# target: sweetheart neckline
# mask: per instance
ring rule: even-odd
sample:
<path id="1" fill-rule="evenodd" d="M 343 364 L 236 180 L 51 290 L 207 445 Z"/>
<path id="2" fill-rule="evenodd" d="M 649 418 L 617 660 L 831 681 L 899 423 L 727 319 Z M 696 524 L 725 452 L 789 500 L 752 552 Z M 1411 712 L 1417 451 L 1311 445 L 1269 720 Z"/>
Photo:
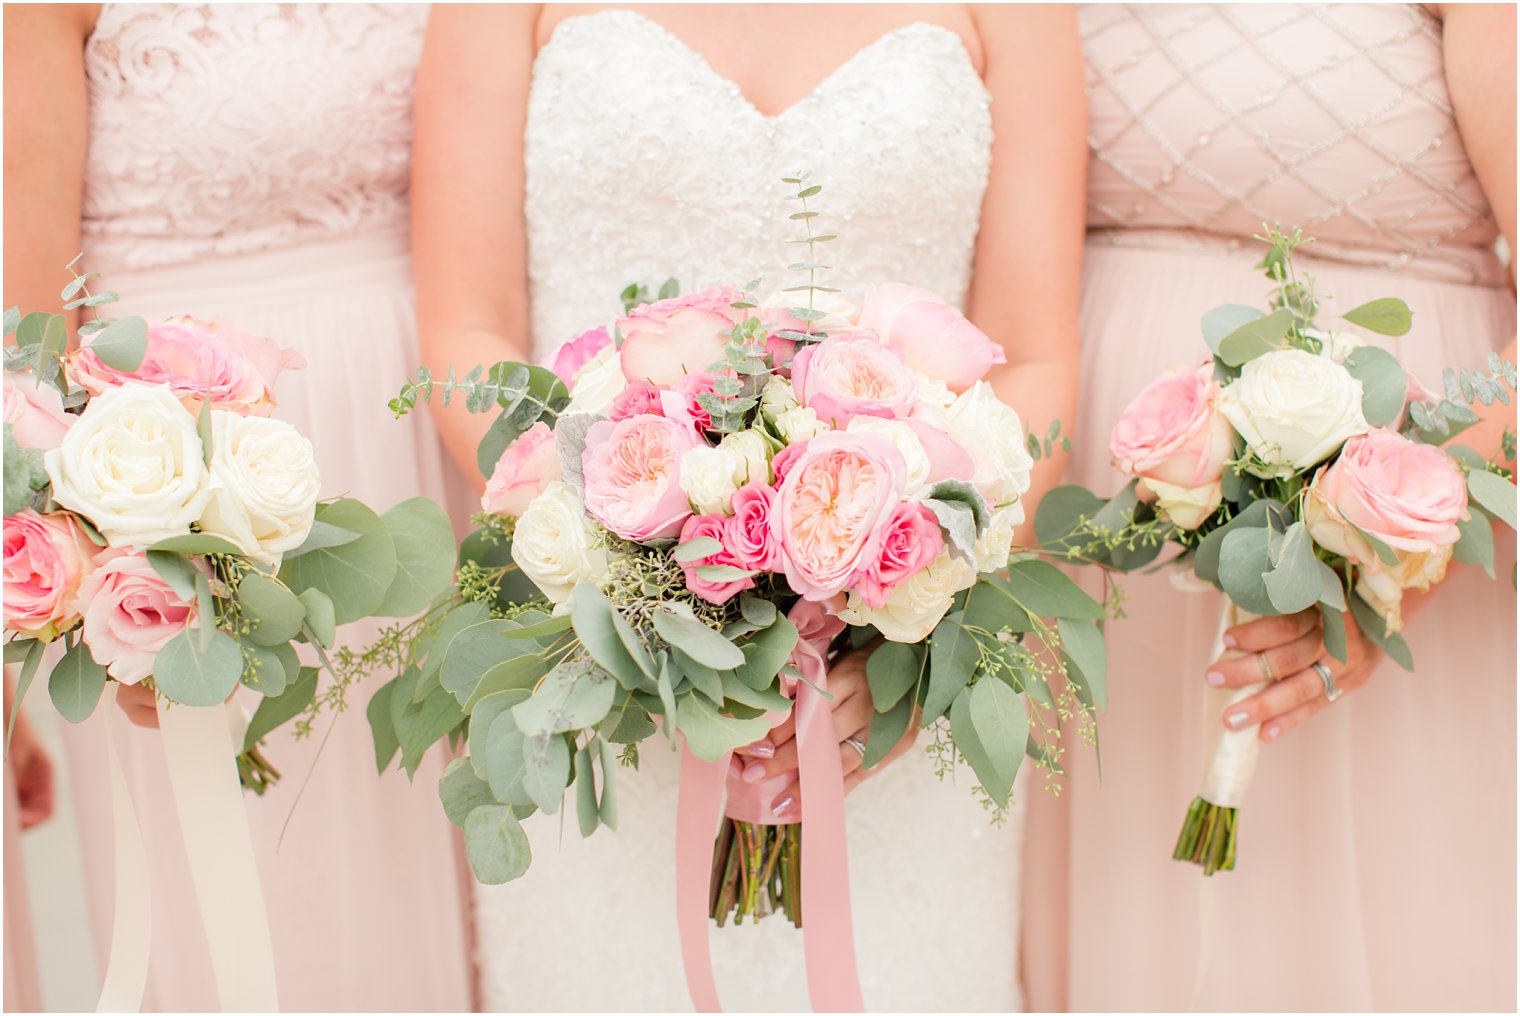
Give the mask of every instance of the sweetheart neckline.
<path id="1" fill-rule="evenodd" d="M 558 21 L 534 57 L 534 64 L 559 41 L 561 28 L 570 22 L 591 20 L 608 15 L 630 19 L 685 55 L 700 71 L 731 94 L 756 118 L 768 124 L 774 124 L 786 119 L 796 111 L 816 101 L 848 71 L 870 54 L 902 36 L 923 29 L 947 35 L 953 39 L 958 51 L 985 91 L 985 87 L 965 40 L 956 32 L 942 25 L 922 20 L 910 22 L 887 31 L 856 50 L 807 92 L 775 114 L 766 114 L 745 94 L 736 81 L 716 70 L 704 54 L 663 24 L 641 12 L 626 8 L 610 8 L 586 14 L 571 15 Z"/>

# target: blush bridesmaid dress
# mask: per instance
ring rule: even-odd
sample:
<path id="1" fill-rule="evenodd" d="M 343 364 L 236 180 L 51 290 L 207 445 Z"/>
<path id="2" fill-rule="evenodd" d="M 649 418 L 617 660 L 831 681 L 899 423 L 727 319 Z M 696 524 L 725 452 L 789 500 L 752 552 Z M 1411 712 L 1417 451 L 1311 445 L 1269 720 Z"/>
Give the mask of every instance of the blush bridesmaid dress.
<path id="1" fill-rule="evenodd" d="M 1515 544 L 1507 529 L 1498 541 L 1498 581 L 1458 566 L 1407 631 L 1418 672 L 1382 664 L 1370 682 L 1274 744 L 1266 745 L 1242 811 L 1239 869 L 1210 878 L 1170 857 L 1181 819 L 1203 776 L 1204 676 L 1219 614 L 1218 595 L 1176 592 L 1165 574 L 1125 578 L 1127 617 L 1108 624 L 1112 705 L 1101 718 L 1102 778 L 1090 753 L 1073 752 L 1068 792 L 1058 800 L 1033 796 L 1026 888 L 1025 976 L 1034 1008 L 1165 1010 L 1515 1009 L 1516 998 Z M 1099 6 L 1079 12 L 1088 67 L 1092 153 L 1083 299 L 1083 389 L 1069 480 L 1106 493 L 1120 486 L 1106 447 L 1115 419 L 1141 386 L 1166 367 L 1196 360 L 1203 350 L 1200 315 L 1226 301 L 1262 306 L 1270 284 L 1252 267 L 1264 248 L 1251 239 L 1265 221 L 1300 226 L 1319 240 L 1300 259 L 1334 312 L 1394 294 L 1414 309 L 1414 328 L 1400 339 L 1371 338 L 1392 351 L 1429 387 L 1439 387 L 1443 365 L 1479 367 L 1515 334 L 1515 301 L 1494 248 L 1498 230 L 1464 149 L 1444 80 L 1441 23 L 1419 7 L 1399 5 Z M 1047 875 L 1065 858 L 1065 878 Z"/>
<path id="2" fill-rule="evenodd" d="M 451 475 L 426 413 L 395 422 L 385 404 L 418 361 L 409 271 L 407 198 L 413 81 L 427 13 L 425 4 L 106 5 L 84 51 L 89 100 L 89 141 L 83 194 L 83 264 L 123 297 L 115 314 L 222 316 L 301 352 L 309 366 L 279 377 L 277 413 L 312 439 L 319 453 L 324 497 L 350 493 L 380 511 L 418 493 L 443 500 Z M 281 828 L 332 716 L 324 712 L 311 738 L 296 742 L 286 730 L 270 737 L 264 751 L 285 776 L 263 799 L 245 795 L 273 939 L 282 1010 L 462 1010 L 473 1005 L 461 852 L 435 797 L 441 759 L 427 760 L 412 785 L 394 770 L 378 780 L 364 707 L 377 681 L 355 688 L 283 838 Z M 115 713 L 147 846 L 154 894 L 152 958 L 145 1009 L 214 1010 L 217 1000 L 157 733 L 133 728 Z M 112 917 L 112 839 L 101 708 L 85 727 L 71 729 L 69 757 L 102 972 Z M 361 646 L 375 630 L 355 625 L 339 637 Z"/>

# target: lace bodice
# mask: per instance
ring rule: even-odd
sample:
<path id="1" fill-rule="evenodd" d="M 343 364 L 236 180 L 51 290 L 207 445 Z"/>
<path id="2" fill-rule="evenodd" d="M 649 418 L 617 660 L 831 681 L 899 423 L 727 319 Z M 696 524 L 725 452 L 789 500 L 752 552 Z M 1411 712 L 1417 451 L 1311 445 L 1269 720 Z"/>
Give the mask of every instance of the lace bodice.
<path id="1" fill-rule="evenodd" d="M 1300 226 L 1317 239 L 1312 255 L 1454 281 L 1499 285 L 1503 279 L 1492 249 L 1497 230 L 1462 143 L 1444 78 L 1440 22 L 1416 5 L 1090 5 L 1079 10 L 1088 70 L 1092 156 L 1088 189 L 1089 238 L 1102 243 L 1246 241 L 1265 221 Z"/>
<path id="2" fill-rule="evenodd" d="M 840 238 L 827 246 L 827 263 L 838 266 L 824 282 L 852 294 L 866 281 L 911 281 L 959 303 L 965 295 L 990 154 L 989 97 L 960 39 L 948 29 L 920 22 L 891 31 L 852 56 L 813 91 L 776 117 L 765 117 L 682 40 L 640 13 L 613 10 L 568 18 L 557 26 L 535 61 L 525 134 L 526 205 L 535 346 L 540 355 L 620 311 L 617 295 L 630 281 L 657 284 L 673 275 L 685 291 L 720 283 L 741 285 L 759 275 L 768 291 L 802 281 L 784 266 L 800 259 L 785 241 L 800 235 L 781 178 L 801 169 L 822 185 L 819 228 Z"/>
<path id="3" fill-rule="evenodd" d="M 215 255 L 244 254 L 406 225 L 413 87 L 427 9 L 423 4 L 106 4 L 84 51 L 89 103 L 89 139 L 83 193 L 83 237 L 92 268 L 155 268 Z"/>

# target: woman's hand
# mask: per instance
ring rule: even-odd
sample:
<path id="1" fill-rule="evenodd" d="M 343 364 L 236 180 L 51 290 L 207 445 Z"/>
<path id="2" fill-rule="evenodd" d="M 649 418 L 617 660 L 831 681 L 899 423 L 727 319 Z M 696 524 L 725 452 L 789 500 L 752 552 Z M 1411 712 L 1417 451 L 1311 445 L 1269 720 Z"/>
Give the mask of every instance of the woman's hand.
<path id="1" fill-rule="evenodd" d="M 121 685 L 117 690 L 116 702 L 132 723 L 140 727 L 156 729 L 160 726 L 154 691 L 140 684 L 136 685 Z"/>
<path id="2" fill-rule="evenodd" d="M 1226 650 L 1205 675 L 1210 686 L 1239 688 L 1265 680 L 1274 682 L 1255 695 L 1229 707 L 1222 721 L 1231 730 L 1260 724 L 1260 739 L 1270 742 L 1331 704 L 1324 682 L 1313 664 L 1320 663 L 1329 669 L 1338 693 L 1350 692 L 1365 684 L 1382 654 L 1361 632 L 1349 613 L 1342 615 L 1347 635 L 1347 663 L 1342 663 L 1330 655 L 1324 645 L 1320 614 L 1316 607 L 1296 614 L 1262 618 L 1227 629 L 1224 639 Z"/>
<path id="3" fill-rule="evenodd" d="M 851 739 L 863 745 L 867 742 L 874 709 L 866 673 L 866 662 L 870 654 L 870 648 L 845 653 L 829 670 L 828 688 L 834 699 L 831 704 L 835 735 L 838 740 L 846 793 L 909 749 L 918 734 L 918 722 L 910 722 L 907 732 L 877 765 L 870 770 L 861 769 L 864 753 L 846 740 Z M 753 784 L 791 771 L 793 779 L 773 797 L 772 809 L 777 818 L 792 819 L 800 816 L 801 794 L 796 772 L 799 766 L 794 713 L 762 740 L 738 750 L 737 757 L 743 766 L 741 778 Z"/>
<path id="4" fill-rule="evenodd" d="M 20 809 L 20 825 L 22 829 L 28 829 L 48 819 L 54 811 L 54 791 L 53 768 L 49 754 L 25 715 L 17 716 L 9 748 L 8 759 L 13 771 Z"/>

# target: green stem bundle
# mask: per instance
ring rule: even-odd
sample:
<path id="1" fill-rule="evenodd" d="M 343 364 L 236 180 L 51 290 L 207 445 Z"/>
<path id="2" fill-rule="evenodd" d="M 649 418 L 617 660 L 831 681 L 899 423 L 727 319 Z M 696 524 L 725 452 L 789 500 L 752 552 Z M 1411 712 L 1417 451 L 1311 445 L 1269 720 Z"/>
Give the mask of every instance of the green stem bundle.
<path id="1" fill-rule="evenodd" d="M 773 912 L 782 911 L 795 926 L 802 927 L 800 863 L 801 825 L 760 825 L 724 818 L 715 843 L 710 899 L 710 915 L 722 927 L 731 915 L 737 925 L 747 917 L 755 921 Z"/>

